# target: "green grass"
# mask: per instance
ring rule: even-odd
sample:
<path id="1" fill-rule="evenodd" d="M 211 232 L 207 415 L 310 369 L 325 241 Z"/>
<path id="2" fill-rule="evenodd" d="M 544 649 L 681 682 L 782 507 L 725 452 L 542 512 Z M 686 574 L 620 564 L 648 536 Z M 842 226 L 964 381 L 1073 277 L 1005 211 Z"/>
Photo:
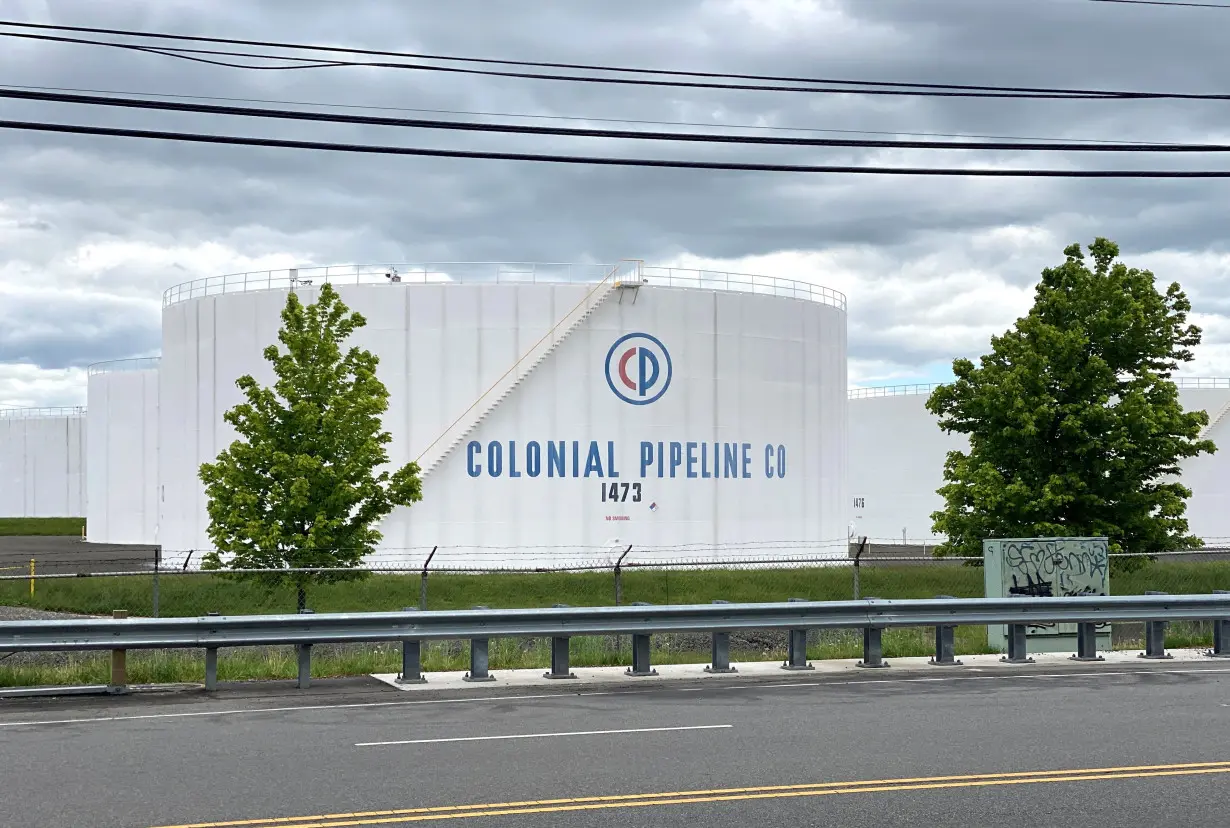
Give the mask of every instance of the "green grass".
<path id="1" fill-rule="evenodd" d="M 836 600 L 853 598 L 852 571 L 847 566 L 803 569 L 658 571 L 630 571 L 623 574 L 623 602 L 644 601 L 654 604 L 705 603 L 718 599 L 736 602 L 779 601 L 794 597 L 817 600 Z M 578 606 L 598 606 L 614 604 L 614 580 L 611 572 L 466 575 L 435 574 L 428 579 L 428 610 L 461 609 L 481 605 L 499 608 L 550 606 L 558 602 Z M 152 615 L 152 576 L 50 579 L 39 581 L 31 598 L 27 581 L 0 581 L 0 605 L 26 606 L 46 610 L 102 614 L 121 608 L 133 615 Z M 163 616 L 197 616 L 212 611 L 230 615 L 295 612 L 297 596 L 291 587 L 268 590 L 255 584 L 204 574 L 160 576 L 159 614 Z M 943 594 L 959 597 L 983 596 L 982 569 L 945 564 L 861 568 L 860 595 L 884 598 L 928 598 Z M 381 575 L 359 581 L 309 587 L 307 605 L 318 612 L 395 610 L 419 605 L 420 577 L 411 575 Z M 1113 594 L 1140 594 L 1149 589 L 1178 594 L 1230 589 L 1230 561 L 1152 563 L 1132 573 L 1111 575 Z"/>
<path id="2" fill-rule="evenodd" d="M 86 522 L 84 518 L 72 517 L 59 517 L 55 518 L 0 518 L 0 536 L 75 536 L 79 537 Z"/>

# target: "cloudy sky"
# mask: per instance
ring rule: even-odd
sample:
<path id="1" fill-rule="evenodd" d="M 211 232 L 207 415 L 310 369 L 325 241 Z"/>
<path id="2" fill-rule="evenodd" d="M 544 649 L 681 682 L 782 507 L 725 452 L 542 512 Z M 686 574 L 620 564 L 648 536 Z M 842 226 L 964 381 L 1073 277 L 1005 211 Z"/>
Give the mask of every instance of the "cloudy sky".
<path id="1" fill-rule="evenodd" d="M 189 279 L 240 271 L 342 262 L 501 261 L 612 261 L 621 258 L 767 274 L 825 284 L 850 296 L 850 381 L 864 385 L 945 379 L 952 356 L 975 355 L 1028 308 L 1039 270 L 1061 261 L 1063 246 L 1103 235 L 1119 241 L 1127 260 L 1186 287 L 1206 335 L 1190 374 L 1230 376 L 1230 258 L 1226 242 L 1229 181 L 1132 181 L 912 178 L 609 168 L 494 161 L 365 156 L 0 131 L 0 405 L 84 404 L 84 367 L 93 362 L 158 352 L 161 291 Z M 1073 0 L 507 0 L 0 0 L 2 19 L 473 56 L 812 77 L 1229 93 L 1228 10 L 1139 6 Z M 798 135 L 779 128 L 1113 140 L 1230 142 L 1230 102 L 961 100 L 608 86 L 368 68 L 261 71 L 219 67 L 107 48 L 0 38 L 0 77 L 6 85 L 303 102 L 312 104 L 483 113 L 440 117 L 586 126 L 607 119 L 703 124 L 679 129 Z M 0 101 L 0 118 L 403 145 L 646 157 L 933 166 L 1226 167 L 1230 158 L 833 150 L 458 134 L 346 125 L 270 123 L 231 118 Z"/>

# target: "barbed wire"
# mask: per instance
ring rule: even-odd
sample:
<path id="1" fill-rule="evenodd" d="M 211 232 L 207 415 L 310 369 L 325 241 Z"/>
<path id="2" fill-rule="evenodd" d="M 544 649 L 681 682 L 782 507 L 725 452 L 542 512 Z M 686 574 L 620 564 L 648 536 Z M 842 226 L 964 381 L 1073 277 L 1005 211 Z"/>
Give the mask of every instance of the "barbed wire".
<path id="1" fill-rule="evenodd" d="M 494 564 L 482 561 L 450 562 L 446 560 L 427 569 L 427 574 L 530 574 L 611 572 L 618 568 L 629 570 L 794 568 L 823 567 L 852 568 L 872 568 L 884 564 L 939 565 L 982 563 L 981 556 L 899 556 L 879 555 L 860 558 L 831 556 L 766 556 L 704 558 L 692 557 L 625 559 L 618 564 L 608 560 L 575 561 L 567 563 L 534 562 L 529 564 L 507 563 Z M 422 565 L 365 563 L 354 567 L 305 567 L 216 569 L 168 567 L 156 570 L 162 576 L 201 576 L 335 574 L 408 575 L 422 576 L 425 570 Z M 37 559 L 33 576 L 26 570 L 28 566 L 0 568 L 0 582 L 95 577 L 150 577 L 155 571 L 152 562 L 144 563 L 141 568 L 131 568 L 140 561 L 116 559 L 112 563 L 129 567 L 111 570 L 51 571 L 46 570 L 83 563 L 79 560 L 63 559 Z M 1134 552 L 1108 554 L 1109 560 L 1142 558 L 1165 559 L 1195 559 L 1212 557 L 1224 561 L 1230 560 L 1230 550 L 1203 548 L 1152 553 Z M 85 562 L 90 568 L 106 562 L 96 560 Z M 12 570 L 20 570 L 22 574 L 3 574 Z"/>

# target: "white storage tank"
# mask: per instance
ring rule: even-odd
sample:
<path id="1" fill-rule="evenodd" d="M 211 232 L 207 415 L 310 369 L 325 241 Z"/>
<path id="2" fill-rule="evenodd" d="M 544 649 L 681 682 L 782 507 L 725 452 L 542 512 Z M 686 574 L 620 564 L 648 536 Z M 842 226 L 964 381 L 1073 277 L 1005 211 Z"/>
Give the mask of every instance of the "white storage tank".
<path id="1" fill-rule="evenodd" d="M 437 545 L 433 567 L 539 566 L 601 561 L 632 544 L 640 560 L 846 553 L 846 321 L 844 296 L 819 286 L 774 278 L 639 266 L 487 265 L 398 266 L 397 283 L 384 268 L 349 267 L 221 277 L 171 288 L 164 298 L 160 402 L 162 484 L 160 538 L 168 564 L 210 547 L 204 493 L 196 471 L 235 438 L 221 415 L 241 399 L 234 380 L 248 372 L 265 384 L 273 377 L 260 351 L 276 341 L 280 313 L 292 284 L 305 303 L 316 300 L 321 281 L 333 282 L 345 303 L 369 322 L 351 340 L 380 356 L 379 376 L 392 393 L 385 423 L 393 436 L 389 454 L 396 465 L 418 459 L 424 469 L 424 500 L 385 519 L 380 561 L 416 565 Z"/>
<path id="2" fill-rule="evenodd" d="M 54 408 L 17 408 L 0 410 L 0 517 L 84 517 L 86 512 L 86 444 L 85 423 L 86 411 L 84 407 L 58 407 Z"/>
<path id="3" fill-rule="evenodd" d="M 88 408 L 87 541 L 99 543 L 151 545 L 157 543 L 158 499 L 158 358 L 134 358 L 93 364 L 88 369 Z"/>
<path id="4" fill-rule="evenodd" d="M 865 536 L 877 543 L 931 544 L 937 539 L 932 530 L 931 513 L 943 508 L 944 500 L 936 491 L 943 483 L 943 469 L 948 451 L 968 451 L 968 442 L 964 435 L 946 433 L 939 428 L 937 418 L 926 409 L 926 402 L 935 385 L 895 385 L 849 389 L 850 427 L 849 469 L 851 497 L 851 533 L 855 538 Z"/>
<path id="5" fill-rule="evenodd" d="M 851 389 L 849 393 L 850 419 L 851 534 L 884 542 L 935 543 L 938 539 L 932 532 L 931 513 L 943 508 L 943 499 L 935 491 L 944 484 L 943 467 L 948 451 L 968 451 L 968 442 L 964 435 L 944 433 L 924 405 L 935 385 L 902 385 Z M 1219 444 L 1219 452 L 1188 459 L 1181 464 L 1181 481 L 1193 492 L 1186 511 L 1190 531 L 1210 545 L 1230 542 L 1230 473 L 1222 468 L 1230 469 L 1230 378 L 1176 377 L 1181 403 L 1186 410 L 1205 410 L 1211 420 L 1203 435 Z"/>
<path id="6" fill-rule="evenodd" d="M 1192 491 L 1186 514 L 1192 534 L 1202 538 L 1206 545 L 1228 545 L 1230 539 L 1230 436 L 1230 378 L 1196 377 L 1180 377 L 1176 379 L 1182 405 L 1187 410 L 1204 410 L 1211 420 L 1201 436 L 1214 441 L 1218 448 L 1217 452 L 1185 460 L 1181 466 L 1181 481 Z"/>

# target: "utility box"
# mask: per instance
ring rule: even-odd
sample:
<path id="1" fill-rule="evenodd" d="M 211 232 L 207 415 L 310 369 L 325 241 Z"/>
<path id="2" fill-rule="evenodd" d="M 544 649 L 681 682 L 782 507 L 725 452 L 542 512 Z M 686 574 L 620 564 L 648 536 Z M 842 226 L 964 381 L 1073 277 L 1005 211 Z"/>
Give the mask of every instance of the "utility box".
<path id="1" fill-rule="evenodd" d="M 1110 595 L 1108 539 L 1104 537 L 1069 537 L 1061 538 L 984 539 L 984 571 L 986 597 L 1057 597 L 1090 595 L 1105 596 Z M 1028 649 L 1032 652 L 1077 652 L 1077 625 L 1073 623 L 1057 624 L 1031 625 L 1027 627 Z M 999 652 L 1007 652 L 1007 630 L 1005 625 L 988 625 L 988 645 Z M 1111 650 L 1111 630 L 1109 624 L 1097 625 L 1097 649 L 1102 652 Z"/>

